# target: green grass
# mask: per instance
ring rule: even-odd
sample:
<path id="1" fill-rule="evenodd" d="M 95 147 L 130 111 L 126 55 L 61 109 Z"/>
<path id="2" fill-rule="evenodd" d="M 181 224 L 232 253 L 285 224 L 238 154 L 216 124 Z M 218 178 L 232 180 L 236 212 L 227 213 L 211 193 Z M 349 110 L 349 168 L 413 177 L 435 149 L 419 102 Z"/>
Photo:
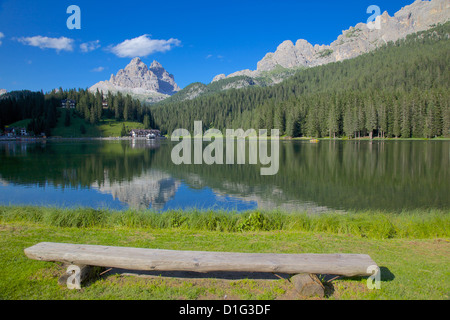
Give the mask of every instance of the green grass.
<path id="1" fill-rule="evenodd" d="M 92 228 L 99 227 L 109 229 L 113 229 L 117 227 L 163 229 L 178 228 L 184 230 L 215 231 L 224 232 L 270 231 L 324 232 L 329 234 L 348 235 L 361 238 L 378 239 L 392 239 L 396 238 L 417 239 L 429 239 L 442 237 L 446 238 L 450 237 L 450 213 L 442 210 L 422 210 L 408 211 L 398 214 L 391 214 L 379 211 L 353 212 L 347 213 L 331 212 L 323 214 L 289 213 L 278 211 L 265 212 L 256 210 L 240 213 L 223 211 L 173 210 L 164 212 L 125 210 L 127 211 L 101 210 L 95 210 L 90 208 L 64 209 L 54 207 L 14 206 L 0 206 L 0 221 L 8 222 L 12 221 L 33 222 L 48 226 L 61 227 Z"/>
<path id="2" fill-rule="evenodd" d="M 25 119 L 18 121 L 14 123 L 8 125 L 7 127 L 18 128 L 27 128 L 28 124 L 30 123 L 32 119 Z"/>
<path id="3" fill-rule="evenodd" d="M 101 122 L 93 125 L 72 113 L 70 125 L 66 127 L 64 124 L 65 120 L 65 113 L 69 111 L 65 109 L 60 109 L 61 113 L 57 123 L 56 127 L 52 129 L 52 136 L 55 136 L 69 138 L 98 137 L 120 137 L 123 124 L 125 124 L 127 130 L 144 128 L 143 123 L 128 121 L 117 121 L 113 119 L 107 119 L 101 120 Z M 80 128 L 82 124 L 86 128 L 86 133 L 82 135 Z"/>
<path id="4" fill-rule="evenodd" d="M 409 212 L 393 217 L 386 215 L 377 218 L 375 213 L 354 213 L 350 215 L 327 214 L 313 217 L 298 213 L 285 219 L 281 213 L 272 212 L 259 214 L 255 211 L 242 214 L 227 214 L 223 212 L 193 212 L 172 211 L 167 213 L 98 211 L 90 209 L 64 210 L 53 208 L 27 207 L 0 207 L 0 299 L 224 299 L 289 299 L 303 299 L 294 290 L 292 284 L 285 280 L 234 279 L 226 280 L 206 276 L 200 279 L 160 277 L 146 278 L 126 276 L 108 273 L 84 285 L 82 291 L 73 291 L 57 285 L 57 280 L 64 272 L 64 268 L 57 263 L 29 260 L 22 251 L 26 248 L 42 241 L 181 250 L 277 253 L 368 253 L 381 268 L 381 290 L 370 290 L 366 287 L 366 277 L 342 278 L 334 281 L 332 286 L 327 284 L 327 299 L 448 299 L 450 290 L 450 241 L 448 235 L 448 213 L 439 211 L 425 212 Z"/>
<path id="5" fill-rule="evenodd" d="M 128 132 L 132 129 L 144 129 L 144 127 L 143 123 L 128 121 L 118 121 L 111 119 L 105 119 L 107 120 L 102 120 L 100 124 L 98 125 L 98 129 L 100 130 L 102 138 L 103 137 L 118 137 L 121 135 L 121 131 L 124 123 L 127 130 Z"/>
<path id="6" fill-rule="evenodd" d="M 60 117 L 58 119 L 56 127 L 51 130 L 51 135 L 58 137 L 78 138 L 87 137 L 97 137 L 101 134 L 99 130 L 96 125 L 92 125 L 84 120 L 84 119 L 76 115 L 72 114 L 70 124 L 71 125 L 66 127 L 64 124 L 65 120 L 65 113 L 71 111 L 66 109 L 59 109 L 61 113 Z M 86 128 L 86 133 L 82 135 L 80 128 L 82 125 Z"/>

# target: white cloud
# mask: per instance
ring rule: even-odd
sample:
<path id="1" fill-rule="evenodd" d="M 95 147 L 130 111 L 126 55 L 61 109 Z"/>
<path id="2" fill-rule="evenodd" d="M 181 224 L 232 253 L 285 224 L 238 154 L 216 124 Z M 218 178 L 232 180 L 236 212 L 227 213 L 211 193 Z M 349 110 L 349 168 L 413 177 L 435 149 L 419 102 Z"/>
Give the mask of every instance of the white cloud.
<path id="1" fill-rule="evenodd" d="M 4 35 L 1 31 L 0 34 L 0 46 L 2 43 L 1 39 L 4 38 Z"/>
<path id="2" fill-rule="evenodd" d="M 211 58 L 215 59 L 219 59 L 221 60 L 225 57 L 221 55 L 214 56 L 216 55 L 208 54 L 206 57 L 206 59 L 211 59 Z"/>
<path id="3" fill-rule="evenodd" d="M 73 44 L 74 40 L 69 38 L 64 37 L 56 38 L 52 38 L 40 36 L 36 36 L 32 37 L 22 37 L 17 40 L 26 45 L 34 46 L 43 49 L 49 48 L 54 49 L 58 52 L 62 50 L 67 51 L 73 51 Z"/>
<path id="4" fill-rule="evenodd" d="M 133 39 L 123 41 L 123 42 L 111 48 L 111 51 L 119 57 L 128 57 L 133 58 L 138 56 L 141 57 L 145 57 L 153 53 L 158 52 L 163 52 L 171 50 L 174 46 L 178 46 L 182 43 L 180 40 L 172 38 L 168 40 L 150 39 L 148 35 L 143 35 Z"/>
<path id="5" fill-rule="evenodd" d="M 105 70 L 105 68 L 101 66 L 98 67 L 93 69 L 92 68 L 91 72 L 103 72 L 101 71 Z"/>
<path id="6" fill-rule="evenodd" d="M 100 41 L 98 40 L 94 41 L 92 41 L 84 43 L 83 42 L 80 46 L 81 51 L 86 53 L 97 49 L 100 47 Z"/>

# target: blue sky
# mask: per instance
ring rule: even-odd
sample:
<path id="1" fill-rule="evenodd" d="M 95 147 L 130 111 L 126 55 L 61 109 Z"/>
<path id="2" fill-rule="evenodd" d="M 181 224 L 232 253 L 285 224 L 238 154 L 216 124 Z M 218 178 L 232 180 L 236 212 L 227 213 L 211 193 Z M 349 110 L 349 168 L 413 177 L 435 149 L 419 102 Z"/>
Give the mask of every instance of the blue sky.
<path id="1" fill-rule="evenodd" d="M 25 89 L 49 91 L 54 88 L 87 88 L 99 81 L 109 80 L 111 74 L 126 66 L 134 55 L 139 55 L 148 66 L 154 59 L 158 61 L 172 74 L 180 87 L 184 87 L 193 82 L 209 83 L 215 75 L 222 73 L 228 74 L 243 69 L 256 69 L 256 64 L 266 53 L 275 51 L 278 45 L 285 40 L 305 39 L 313 44 L 330 44 L 344 30 L 360 22 L 366 22 L 370 15 L 366 11 L 370 5 L 378 5 L 382 12 L 387 11 L 391 16 L 405 5 L 411 4 L 414 0 L 381 0 L 321 1 L 288 0 L 268 1 L 264 0 L 190 1 L 98 1 L 70 0 L 44 1 L 0 0 L 0 87 L 9 91 Z M 69 5 L 77 5 L 81 10 L 81 29 L 67 29 L 67 20 L 71 15 L 66 12 Z"/>

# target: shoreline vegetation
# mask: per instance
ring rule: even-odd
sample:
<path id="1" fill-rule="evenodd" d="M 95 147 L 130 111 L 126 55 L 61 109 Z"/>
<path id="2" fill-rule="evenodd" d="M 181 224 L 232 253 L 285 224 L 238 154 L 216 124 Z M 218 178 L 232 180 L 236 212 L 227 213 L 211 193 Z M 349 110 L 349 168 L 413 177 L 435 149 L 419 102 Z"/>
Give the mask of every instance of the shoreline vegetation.
<path id="1" fill-rule="evenodd" d="M 319 138 L 313 137 L 292 137 L 282 136 L 277 139 L 283 141 L 309 141 L 313 139 L 320 141 L 391 141 L 450 141 L 450 137 L 419 138 L 381 138 L 376 137 L 372 138 L 368 137 L 353 138 L 343 137 L 338 137 L 334 138 L 326 137 Z M 72 141 L 95 140 L 122 140 L 126 141 L 141 140 L 146 140 L 146 138 L 139 138 L 114 136 L 104 137 L 66 137 L 53 136 L 49 137 L 0 137 L 0 141 L 54 141 L 65 140 Z M 200 137 L 177 137 L 181 139 L 199 139 L 215 137 L 216 138 L 226 138 L 226 136 L 204 136 Z M 172 136 L 166 135 L 161 138 L 164 140 L 170 140 Z M 258 135 L 254 137 L 245 137 L 246 141 L 253 138 L 258 139 Z M 272 136 L 267 136 L 267 140 L 273 140 Z M 233 138 L 237 140 L 237 137 Z"/>
<path id="2" fill-rule="evenodd" d="M 175 210 L 166 212 L 97 210 L 86 208 L 68 209 L 25 206 L 0 206 L 0 299 L 9 300 L 23 299 L 70 300 L 126 300 L 130 299 L 165 300 L 290 300 L 307 299 L 297 293 L 287 277 L 260 278 L 248 275 L 231 278 L 222 278 L 215 274 L 205 274 L 195 277 L 154 272 L 147 276 L 138 276 L 108 271 L 84 284 L 81 290 L 70 290 L 63 286 L 58 286 L 58 278 L 67 271 L 62 264 L 28 259 L 22 250 L 40 242 L 74 243 L 175 250 L 264 253 L 358 253 L 370 255 L 381 268 L 381 290 L 368 290 L 366 277 L 339 278 L 328 282 L 323 275 L 318 275 L 326 288 L 325 300 L 387 300 L 448 299 L 450 290 L 450 216 L 446 210 L 417 210 L 394 214 L 373 211 L 361 212 L 316 214 L 251 211 L 242 213 L 213 211 Z"/>
<path id="3" fill-rule="evenodd" d="M 151 210 L 120 210 L 81 208 L 65 208 L 38 206 L 0 206 L 0 222 L 30 222 L 48 226 L 78 228 L 114 228 L 118 227 L 160 229 L 177 229 L 207 231 L 216 231 L 230 233 L 253 231 L 285 231 L 322 232 L 339 235 L 349 235 L 362 238 L 377 239 L 411 238 L 420 239 L 427 239 L 443 237 L 450 238 L 450 215 L 448 210 L 436 209 L 426 209 L 406 210 L 400 213 L 392 213 L 374 210 L 342 212 L 334 211 L 319 213 L 296 212 L 251 210 L 242 212 L 192 209 L 188 210 L 171 210 L 162 212 Z"/>

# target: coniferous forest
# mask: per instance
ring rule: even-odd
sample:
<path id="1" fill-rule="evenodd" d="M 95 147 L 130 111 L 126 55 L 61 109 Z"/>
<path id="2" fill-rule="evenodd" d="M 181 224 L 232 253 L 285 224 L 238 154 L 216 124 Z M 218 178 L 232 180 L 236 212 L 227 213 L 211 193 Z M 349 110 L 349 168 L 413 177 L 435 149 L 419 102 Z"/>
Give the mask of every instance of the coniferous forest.
<path id="1" fill-rule="evenodd" d="M 49 93 L 24 91 L 18 91 L 7 94 L 4 98 L 0 100 L 0 131 L 7 125 L 25 119 L 31 119 L 27 127 L 27 131 L 38 134 L 42 132 L 47 135 L 51 135 L 51 131 L 55 126 L 60 115 L 61 100 L 68 99 L 76 101 L 74 113 L 77 116 L 85 119 L 86 123 L 97 124 L 103 119 L 114 119 L 118 121 L 135 121 L 143 123 L 149 128 L 154 127 L 155 125 L 149 108 L 142 104 L 139 100 L 133 99 L 128 95 L 124 95 L 119 92 L 116 96 L 110 93 L 104 96 L 99 92 L 93 93 L 84 89 L 74 90 L 76 89 L 66 90 L 60 88 Z M 70 125 L 70 119 L 68 116 L 64 121 L 66 125 Z"/>
<path id="2" fill-rule="evenodd" d="M 395 43 L 390 43 L 372 52 L 353 59 L 299 71 L 292 77 L 277 85 L 269 87 L 255 87 L 237 90 L 231 89 L 224 92 L 187 101 L 152 106 L 152 113 L 156 123 L 164 133 L 170 133 L 177 128 L 186 128 L 192 132 L 194 120 L 201 120 L 206 128 L 215 128 L 222 130 L 227 128 L 280 129 L 280 134 L 295 137 L 305 136 L 324 137 L 347 137 L 352 138 L 366 136 L 411 138 L 422 137 L 450 136 L 450 97 L 449 93 L 450 75 L 450 42 L 449 38 L 450 22 L 424 32 L 412 35 Z"/>

